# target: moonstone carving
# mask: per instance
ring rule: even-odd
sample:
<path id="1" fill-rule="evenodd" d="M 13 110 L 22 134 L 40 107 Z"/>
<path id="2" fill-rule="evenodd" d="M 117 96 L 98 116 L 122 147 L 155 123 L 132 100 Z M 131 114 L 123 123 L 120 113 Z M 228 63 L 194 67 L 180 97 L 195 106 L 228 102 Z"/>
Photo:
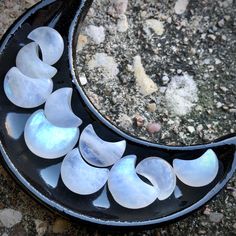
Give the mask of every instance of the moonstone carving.
<path id="1" fill-rule="evenodd" d="M 43 110 L 39 110 L 34 112 L 28 120 L 25 127 L 24 134 L 26 144 L 31 151 L 36 155 L 43 158 L 48 159 L 53 159 L 61 157 L 65 155 L 73 149 L 77 142 L 79 137 L 79 128 L 63 128 L 57 127 L 51 124 L 46 118 L 44 114 Z"/>
<path id="2" fill-rule="evenodd" d="M 85 160 L 89 163 L 95 166 L 101 167 L 105 167 L 113 165 L 116 162 L 122 157 L 125 151 L 126 147 L 126 142 L 125 140 L 117 142 L 108 142 L 103 140 L 99 137 L 97 135 L 94 130 L 92 125 L 88 125 L 83 131 L 80 138 L 79 144 L 79 148 L 82 155 Z"/>
<path id="3" fill-rule="evenodd" d="M 99 168 L 93 167 L 87 164 L 82 158 L 79 152 L 78 148 L 77 148 L 68 153 L 67 155 L 63 161 L 61 169 L 61 175 L 63 182 L 67 188 L 71 190 L 72 192 L 83 195 L 88 195 L 96 192 L 100 190 L 105 184 L 108 178 L 109 172 L 109 170 L 104 168 Z"/>
<path id="4" fill-rule="evenodd" d="M 74 114 L 71 107 L 72 89 L 73 88 L 63 88 L 58 90 L 57 90 L 49 96 L 46 102 L 45 107 L 45 115 L 48 120 L 54 125 L 60 127 L 70 128 L 71 127 L 77 127 L 81 125 L 82 123 L 81 119 Z"/>
<path id="5" fill-rule="evenodd" d="M 43 78 L 39 79 L 33 78 L 28 77 L 21 73 L 21 72 L 18 68 L 14 67 L 9 70 L 9 71 L 6 75 L 4 81 L 4 90 L 6 95 L 11 102 L 17 106 L 24 108 L 34 108 L 39 106 L 43 104 L 52 92 L 53 88 L 53 83 L 51 79 L 47 78 Z"/>
<path id="6" fill-rule="evenodd" d="M 138 176 L 135 170 L 136 155 L 130 155 L 123 158 L 116 163 L 111 169 L 108 181 L 108 186 L 111 193 L 115 201 L 122 206 L 126 208 L 133 209 L 138 209 L 146 207 L 151 204 L 157 199 L 158 195 L 158 189 L 142 181 Z"/>
<path id="7" fill-rule="evenodd" d="M 37 43 L 40 47 L 42 53 L 42 57 L 43 61 L 44 62 L 50 65 L 52 65 L 56 63 L 61 57 L 63 53 L 64 49 L 64 43 L 63 39 L 59 33 L 54 29 L 50 27 L 39 27 L 32 31 L 27 37 Z"/>
<path id="8" fill-rule="evenodd" d="M 173 192 L 176 186 L 176 177 L 174 171 L 172 167 L 169 163 L 162 159 L 157 157 L 151 157 L 147 158 L 142 161 L 137 165 L 136 170 L 138 174 L 143 176 L 148 179 L 157 190 L 158 194 L 158 199 L 160 200 L 164 200 L 168 198 Z"/>
<path id="9" fill-rule="evenodd" d="M 16 65 L 19 70 L 25 75 L 32 78 L 52 78 L 57 72 L 56 68 L 53 67 L 41 61 L 38 55 L 38 44 L 32 42 L 21 48 L 17 55 L 16 60 Z"/>
<path id="10" fill-rule="evenodd" d="M 179 179 L 185 184 L 189 186 L 196 187 L 201 187 L 209 184 L 214 180 L 217 175 L 219 167 L 218 159 L 215 153 L 212 149 L 209 149 L 200 157 L 194 160 L 185 160 L 175 159 L 173 162 L 173 166 L 176 174 Z"/>

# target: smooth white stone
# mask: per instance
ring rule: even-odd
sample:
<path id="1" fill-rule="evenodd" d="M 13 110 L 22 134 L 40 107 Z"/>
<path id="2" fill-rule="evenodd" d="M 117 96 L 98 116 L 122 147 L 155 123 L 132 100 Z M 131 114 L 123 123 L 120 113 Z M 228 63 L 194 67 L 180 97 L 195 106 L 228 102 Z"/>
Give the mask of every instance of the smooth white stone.
<path id="1" fill-rule="evenodd" d="M 157 198 L 158 192 L 156 188 L 142 181 L 138 176 L 135 170 L 136 155 L 130 155 L 125 157 L 120 160 L 112 167 L 108 180 L 108 186 L 111 193 L 115 201 L 122 206 L 126 208 L 133 209 L 138 209 L 146 207 L 154 202 Z"/>
<path id="2" fill-rule="evenodd" d="M 4 90 L 6 95 L 11 102 L 17 106 L 24 108 L 34 108 L 39 106 L 43 104 L 52 92 L 53 88 L 53 84 L 52 80 L 47 78 L 37 79 L 28 77 L 21 73 L 21 72 L 18 68 L 14 67 L 9 70 L 9 71 L 6 75 L 4 81 Z"/>
<path id="3" fill-rule="evenodd" d="M 51 124 L 46 118 L 44 114 L 43 110 L 39 110 L 34 112 L 28 120 L 25 127 L 24 134 L 26 144 L 31 151 L 36 155 L 43 158 L 48 159 L 53 159 L 61 157 L 65 155 L 73 149 L 77 142 L 79 137 L 79 128 L 63 128 L 57 127 Z"/>
<path id="4" fill-rule="evenodd" d="M 45 106 L 45 115 L 48 120 L 55 126 L 67 128 L 76 127 L 80 126 L 82 123 L 81 119 L 74 114 L 71 107 L 72 89 L 73 88 L 63 88 L 57 90 L 50 95 L 47 100 Z"/>
<path id="5" fill-rule="evenodd" d="M 125 140 L 117 142 L 108 142 L 103 140 L 99 137 L 97 135 L 94 130 L 92 125 L 90 123 L 83 131 L 80 138 L 79 144 L 79 148 L 82 155 L 85 160 L 89 163 L 95 166 L 101 167 L 105 167 L 113 165 L 116 162 L 122 157 L 125 151 L 126 147 L 126 142 Z"/>
<path id="6" fill-rule="evenodd" d="M 63 39 L 59 33 L 54 29 L 50 27 L 39 27 L 32 31 L 28 36 L 28 38 L 34 41 L 39 45 L 42 52 L 42 56 L 43 62 L 48 63 L 46 64 L 52 65 L 56 63 L 61 57 L 63 53 L 64 49 L 64 43 Z"/>
<path id="7" fill-rule="evenodd" d="M 92 194 L 98 191 L 105 185 L 108 178 L 109 172 L 109 170 L 104 168 L 99 168 L 93 167 L 89 165 L 84 161 L 79 152 L 78 148 L 77 148 L 68 153 L 67 155 L 63 161 L 61 169 L 61 175 L 63 182 L 67 188 L 71 190 L 72 192 L 83 195 L 87 195 Z"/>
<path id="8" fill-rule="evenodd" d="M 32 78 L 52 78 L 57 73 L 57 69 L 45 63 L 41 60 L 40 59 L 38 55 L 38 46 L 36 43 L 32 42 L 23 47 L 18 53 L 16 59 L 16 65 L 19 70 L 25 75 Z"/>
<path id="9" fill-rule="evenodd" d="M 214 180 L 217 175 L 219 167 L 218 159 L 216 155 L 213 150 L 209 149 L 200 157 L 196 159 L 192 160 L 186 160 L 174 159 L 173 164 L 174 170 L 178 178 L 185 184 L 189 186 L 196 187 L 201 187 L 209 184 Z"/>
<path id="10" fill-rule="evenodd" d="M 157 157 L 150 157 L 145 159 L 138 164 L 136 168 L 136 172 L 141 175 L 148 179 L 157 190 L 158 194 L 158 199 L 160 200 L 164 200 L 168 198 L 173 192 L 176 186 L 176 177 L 174 171 L 172 167 L 169 163 L 162 159 Z"/>

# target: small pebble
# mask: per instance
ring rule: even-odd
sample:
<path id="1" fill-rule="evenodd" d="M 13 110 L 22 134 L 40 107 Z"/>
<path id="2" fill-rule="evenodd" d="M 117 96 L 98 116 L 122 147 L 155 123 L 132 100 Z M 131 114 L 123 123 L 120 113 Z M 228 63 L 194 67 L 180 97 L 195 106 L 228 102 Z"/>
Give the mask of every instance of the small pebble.
<path id="1" fill-rule="evenodd" d="M 85 29 L 86 33 L 96 44 L 100 44 L 100 43 L 104 42 L 105 38 L 105 30 L 103 26 L 98 26 L 90 25 Z"/>
<path id="2" fill-rule="evenodd" d="M 150 112 L 155 112 L 157 109 L 157 105 L 154 103 L 149 103 L 147 106 L 147 110 Z"/>
<path id="3" fill-rule="evenodd" d="M 62 234 L 68 231 L 69 227 L 70 227 L 70 223 L 67 221 L 63 219 L 59 218 L 57 219 L 56 219 L 53 225 L 52 229 L 53 233 Z"/>
<path id="4" fill-rule="evenodd" d="M 137 126 L 138 127 L 142 127 L 144 124 L 145 120 L 142 116 L 138 115 L 136 115 L 134 119 L 136 127 Z"/>
<path id="5" fill-rule="evenodd" d="M 147 131 L 151 134 L 158 133 L 161 129 L 161 125 L 158 123 L 151 123 L 147 125 Z"/>
<path id="6" fill-rule="evenodd" d="M 80 82 L 82 86 L 86 85 L 87 83 L 87 79 L 85 75 L 86 74 L 80 74 L 79 79 Z"/>
<path id="7" fill-rule="evenodd" d="M 187 7 L 189 3 L 189 0 L 177 0 L 174 8 L 176 14 L 180 15 L 184 13 L 185 12 Z"/>
<path id="8" fill-rule="evenodd" d="M 22 218 L 22 216 L 21 212 L 11 209 L 2 209 L 4 210 L 0 210 L 0 221 L 4 227 L 9 228 L 10 228 L 17 224 L 21 222 Z"/>
<path id="9" fill-rule="evenodd" d="M 162 80 L 162 84 L 165 85 L 167 85 L 169 83 L 170 79 L 168 76 L 163 76 L 161 80 Z"/>
<path id="10" fill-rule="evenodd" d="M 188 126 L 187 129 L 190 134 L 191 134 L 195 132 L 195 128 L 192 126 Z"/>
<path id="11" fill-rule="evenodd" d="M 47 222 L 36 219 L 37 220 L 34 220 L 36 230 L 37 234 L 37 236 L 44 236 L 46 233 L 48 226 Z"/>
<path id="12" fill-rule="evenodd" d="M 221 222 L 224 216 L 222 213 L 215 212 L 211 212 L 213 213 L 210 213 L 209 218 L 210 221 L 214 223 L 217 223 Z"/>
<path id="13" fill-rule="evenodd" d="M 120 15 L 118 20 L 117 23 L 117 31 L 120 32 L 126 32 L 128 30 L 129 26 L 128 21 L 126 15 L 122 14 L 123 15 Z"/>

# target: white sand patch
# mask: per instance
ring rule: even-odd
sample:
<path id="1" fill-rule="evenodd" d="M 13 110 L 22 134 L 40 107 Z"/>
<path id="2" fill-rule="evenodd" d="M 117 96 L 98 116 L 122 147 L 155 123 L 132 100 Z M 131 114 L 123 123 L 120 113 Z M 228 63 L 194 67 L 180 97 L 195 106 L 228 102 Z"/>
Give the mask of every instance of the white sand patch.
<path id="1" fill-rule="evenodd" d="M 198 90 L 196 82 L 193 79 L 193 77 L 187 74 L 182 75 L 184 76 L 174 76 L 168 86 L 166 92 L 165 97 L 168 109 L 169 109 L 172 114 L 177 114 L 175 115 L 183 116 L 191 112 L 192 109 L 196 104 L 198 100 Z"/>

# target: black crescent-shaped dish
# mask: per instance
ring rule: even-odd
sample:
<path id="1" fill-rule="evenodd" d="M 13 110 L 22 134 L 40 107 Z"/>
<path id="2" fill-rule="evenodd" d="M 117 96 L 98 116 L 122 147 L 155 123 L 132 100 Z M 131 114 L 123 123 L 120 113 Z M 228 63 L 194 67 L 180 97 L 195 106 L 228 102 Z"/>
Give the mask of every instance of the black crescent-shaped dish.
<path id="1" fill-rule="evenodd" d="M 29 10 L 11 26 L 1 41 L 0 48 L 0 76 L 1 80 L 0 113 L 0 147 L 2 155 L 1 159 L 3 164 L 23 188 L 41 203 L 67 217 L 105 226 L 118 227 L 135 227 L 157 225 L 175 220 L 187 215 L 202 206 L 218 193 L 226 184 L 234 173 L 236 166 L 236 135 L 223 137 L 210 144 L 180 147 L 166 146 L 147 142 L 128 135 L 114 126 L 99 113 L 90 102 L 77 80 L 79 76 L 76 71 L 76 49 L 79 32 L 84 19 L 93 0 L 84 1 L 76 0 L 45 0 Z M 191 159 L 197 158 L 210 148 L 214 150 L 219 160 L 219 169 L 218 174 L 214 181 L 205 187 L 195 188 L 187 186 L 178 180 L 177 184 L 184 195 L 180 198 L 176 198 L 173 193 L 166 201 L 156 201 L 151 205 L 145 208 L 137 210 L 132 210 L 121 207 L 115 202 L 109 192 L 107 192 L 108 199 L 102 195 L 102 190 L 97 193 L 87 196 L 83 196 L 72 193 L 64 186 L 60 177 L 60 165 L 62 158 L 55 160 L 47 160 L 38 158 L 30 152 L 26 145 L 22 134 L 27 116 L 33 113 L 36 109 L 25 110 L 17 107 L 10 103 L 4 93 L 3 88 L 3 80 L 8 70 L 15 65 L 15 58 L 17 53 L 22 46 L 30 42 L 27 36 L 31 31 L 40 26 L 49 26 L 55 28 L 63 37 L 66 47 L 62 59 L 54 66 L 59 70 L 54 79 L 54 89 L 65 87 L 73 87 L 73 93 L 72 106 L 74 111 L 83 121 L 81 131 L 89 124 L 93 124 L 96 132 L 103 140 L 116 141 L 125 139 L 127 143 L 125 155 L 134 154 L 138 157 L 137 163 L 148 156 L 157 156 L 163 158 L 171 164 L 174 158 Z"/>

